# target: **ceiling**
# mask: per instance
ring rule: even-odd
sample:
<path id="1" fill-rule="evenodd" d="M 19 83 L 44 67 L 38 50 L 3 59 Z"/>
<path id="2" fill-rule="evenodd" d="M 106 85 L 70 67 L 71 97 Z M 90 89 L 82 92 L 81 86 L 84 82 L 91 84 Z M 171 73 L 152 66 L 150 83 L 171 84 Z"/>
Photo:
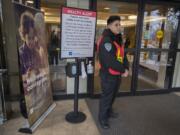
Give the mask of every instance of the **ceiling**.
<path id="1" fill-rule="evenodd" d="M 65 6 L 65 1 L 67 0 L 41 0 L 41 12 L 42 10 L 45 14 L 45 19 L 46 23 L 60 23 L 60 18 L 61 10 L 60 10 L 62 6 Z"/>
<path id="2" fill-rule="evenodd" d="M 65 4 L 66 0 L 41 0 L 41 6 L 43 7 L 56 8 L 60 8 L 61 6 L 65 6 Z"/>
<path id="3" fill-rule="evenodd" d="M 133 4 L 118 2 L 114 1 L 98 0 L 97 3 L 97 9 L 98 15 L 97 19 L 100 20 L 105 20 L 111 15 L 115 14 L 121 16 L 122 18 L 126 18 L 131 15 L 136 15 L 137 11 L 137 4 Z M 60 21 L 60 8 L 63 6 L 65 6 L 65 1 L 67 0 L 41 0 L 41 9 L 44 13 L 45 11 L 45 19 L 47 23 L 59 23 Z M 105 9 L 105 8 L 109 8 L 110 9 Z"/>
<path id="4" fill-rule="evenodd" d="M 109 16 L 112 15 L 117 15 L 121 16 L 122 22 L 122 27 L 123 25 L 126 26 L 135 25 L 136 23 L 137 15 L 138 5 L 135 3 L 119 2 L 110 0 L 97 0 L 97 25 L 106 25 L 106 21 Z M 61 7 L 66 5 L 66 0 L 41 0 L 41 9 L 45 14 L 45 19 L 46 23 L 55 23 L 59 24 L 60 22 L 60 17 Z M 161 4 L 160 6 L 151 6 L 153 5 L 145 7 L 148 10 L 160 9 L 162 8 Z"/>

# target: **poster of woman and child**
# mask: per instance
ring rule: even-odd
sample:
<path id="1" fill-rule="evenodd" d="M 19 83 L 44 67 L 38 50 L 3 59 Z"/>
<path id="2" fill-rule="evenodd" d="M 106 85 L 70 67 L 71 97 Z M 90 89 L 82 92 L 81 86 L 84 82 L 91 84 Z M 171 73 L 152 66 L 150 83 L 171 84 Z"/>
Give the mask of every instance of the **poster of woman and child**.
<path id="1" fill-rule="evenodd" d="M 16 24 L 16 31 L 19 56 L 20 69 L 20 73 L 22 78 L 23 93 L 25 98 L 26 114 L 22 115 L 27 119 L 28 119 L 29 125 L 32 126 L 43 113 L 47 110 L 49 106 L 51 106 L 53 102 L 52 95 L 51 86 L 50 84 L 49 67 L 47 49 L 46 35 L 45 26 L 44 16 L 42 12 L 38 10 L 18 4 L 14 3 L 15 14 Z"/>

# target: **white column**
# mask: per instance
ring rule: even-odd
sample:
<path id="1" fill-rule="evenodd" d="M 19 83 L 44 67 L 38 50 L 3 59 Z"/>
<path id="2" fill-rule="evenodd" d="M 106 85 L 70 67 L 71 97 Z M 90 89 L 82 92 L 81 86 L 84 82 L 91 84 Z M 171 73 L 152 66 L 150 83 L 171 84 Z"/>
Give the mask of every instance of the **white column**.
<path id="1" fill-rule="evenodd" d="M 175 87 L 180 87 L 180 53 L 177 53 L 176 59 L 175 70 L 174 71 L 173 82 L 172 86 Z M 180 44 L 179 43 L 179 45 L 180 45 Z"/>
<path id="2" fill-rule="evenodd" d="M 168 58 L 168 53 L 164 52 L 163 53 L 162 51 L 160 60 L 159 65 L 159 69 L 158 76 L 157 85 L 162 88 L 164 88 L 165 79 L 166 75 L 167 62 Z"/>

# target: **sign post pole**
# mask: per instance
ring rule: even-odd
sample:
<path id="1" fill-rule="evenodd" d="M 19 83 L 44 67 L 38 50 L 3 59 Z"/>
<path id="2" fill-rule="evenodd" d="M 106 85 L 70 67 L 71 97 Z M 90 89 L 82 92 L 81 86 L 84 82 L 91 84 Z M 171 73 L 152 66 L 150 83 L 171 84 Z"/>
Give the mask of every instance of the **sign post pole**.
<path id="1" fill-rule="evenodd" d="M 82 112 L 79 112 L 78 109 L 78 105 L 79 95 L 78 97 L 79 93 L 79 82 L 80 66 L 80 62 L 78 58 L 76 58 L 77 71 L 77 75 L 75 77 L 74 92 L 74 111 L 70 112 L 66 115 L 66 120 L 69 122 L 74 123 L 78 123 L 82 122 L 86 119 L 86 115 Z"/>

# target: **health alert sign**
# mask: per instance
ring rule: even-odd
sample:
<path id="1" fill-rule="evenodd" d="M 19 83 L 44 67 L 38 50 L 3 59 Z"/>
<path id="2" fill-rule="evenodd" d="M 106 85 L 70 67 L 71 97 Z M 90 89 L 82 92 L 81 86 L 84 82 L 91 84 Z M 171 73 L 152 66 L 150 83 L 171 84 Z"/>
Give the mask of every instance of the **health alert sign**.
<path id="1" fill-rule="evenodd" d="M 89 57 L 93 57 L 94 47 L 95 32 L 96 20 L 96 12 L 87 10 L 72 8 L 67 7 L 63 7 L 62 10 L 62 14 L 61 33 L 61 58 L 68 58 Z"/>

